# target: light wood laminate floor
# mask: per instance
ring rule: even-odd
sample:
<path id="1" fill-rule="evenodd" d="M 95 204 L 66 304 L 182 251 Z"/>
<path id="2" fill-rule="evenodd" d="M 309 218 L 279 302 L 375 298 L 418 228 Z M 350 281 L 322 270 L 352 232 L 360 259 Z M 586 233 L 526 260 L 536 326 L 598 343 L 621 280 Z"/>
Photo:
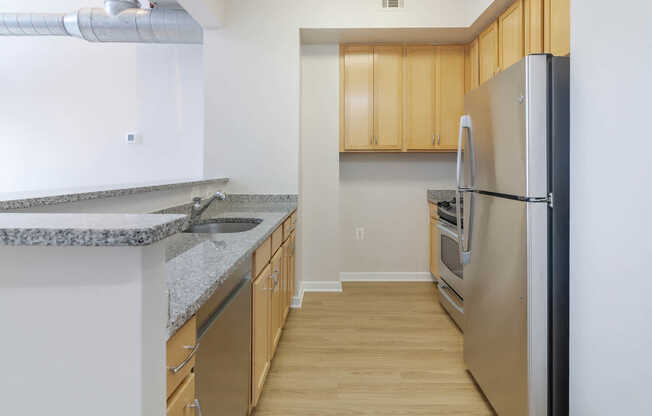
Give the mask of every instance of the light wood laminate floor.
<path id="1" fill-rule="evenodd" d="M 302 309 L 291 312 L 260 401 L 254 416 L 280 416 L 377 415 L 381 416 L 442 415 L 494 415 L 492 411 L 466 371 L 463 362 L 463 337 L 437 301 L 433 283 L 345 283 L 343 293 L 306 293 Z"/>

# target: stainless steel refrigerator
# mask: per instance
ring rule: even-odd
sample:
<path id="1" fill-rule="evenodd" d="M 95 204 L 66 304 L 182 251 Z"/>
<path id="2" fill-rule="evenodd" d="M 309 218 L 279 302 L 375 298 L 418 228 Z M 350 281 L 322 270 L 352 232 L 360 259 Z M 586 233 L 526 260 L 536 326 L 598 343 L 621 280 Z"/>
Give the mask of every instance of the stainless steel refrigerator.
<path id="1" fill-rule="evenodd" d="M 546 55 L 530 55 L 465 96 L 465 115 L 461 118 L 458 160 L 458 198 L 464 198 L 464 230 L 460 230 L 460 254 L 463 264 L 465 299 L 464 359 L 468 369 L 499 416 L 540 416 L 568 414 L 568 361 L 569 155 L 569 58 Z"/>

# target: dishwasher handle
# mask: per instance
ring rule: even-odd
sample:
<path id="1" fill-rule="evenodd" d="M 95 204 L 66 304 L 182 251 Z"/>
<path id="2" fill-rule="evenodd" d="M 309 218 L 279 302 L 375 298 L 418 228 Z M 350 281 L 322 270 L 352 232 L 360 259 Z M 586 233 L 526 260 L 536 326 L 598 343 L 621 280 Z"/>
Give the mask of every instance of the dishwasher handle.
<path id="1" fill-rule="evenodd" d="M 204 335 L 210 328 L 219 318 L 233 301 L 246 287 L 246 285 L 250 284 L 251 279 L 251 275 L 247 274 L 237 286 L 233 290 L 226 298 L 213 314 L 206 322 L 198 331 L 197 340 L 200 341 Z"/>

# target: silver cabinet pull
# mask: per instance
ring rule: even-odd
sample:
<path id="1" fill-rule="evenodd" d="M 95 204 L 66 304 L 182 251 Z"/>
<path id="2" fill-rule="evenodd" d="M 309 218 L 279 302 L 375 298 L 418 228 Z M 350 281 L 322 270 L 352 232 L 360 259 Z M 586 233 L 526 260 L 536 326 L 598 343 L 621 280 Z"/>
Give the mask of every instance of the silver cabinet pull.
<path id="1" fill-rule="evenodd" d="M 187 405 L 188 408 L 195 409 L 196 411 L 196 415 L 198 416 L 202 416 L 202 413 L 200 404 L 199 399 L 195 399 L 193 403 Z"/>
<path id="2" fill-rule="evenodd" d="M 183 348 L 189 349 L 193 349 L 183 362 L 176 367 L 168 367 L 168 370 L 174 374 L 176 374 L 180 372 L 196 354 L 200 345 L 198 341 L 195 346 L 186 346 Z"/>
<path id="3" fill-rule="evenodd" d="M 435 134 L 433 134 L 432 137 L 432 144 L 434 147 L 435 143 Z"/>
<path id="4" fill-rule="evenodd" d="M 438 133 L 437 138 L 437 144 L 439 147 L 440 143 L 440 136 Z"/>

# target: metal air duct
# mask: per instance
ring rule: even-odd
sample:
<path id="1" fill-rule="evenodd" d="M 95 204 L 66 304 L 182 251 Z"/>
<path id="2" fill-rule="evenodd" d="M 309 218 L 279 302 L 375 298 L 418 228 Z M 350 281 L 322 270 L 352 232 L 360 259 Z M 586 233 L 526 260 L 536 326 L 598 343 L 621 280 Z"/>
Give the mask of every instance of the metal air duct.
<path id="1" fill-rule="evenodd" d="M 140 8 L 138 0 L 106 0 L 103 8 L 83 8 L 76 12 L 68 14 L 42 13 L 0 13 L 0 36 L 73 36 L 92 42 L 120 42 L 198 44 L 203 42 L 203 29 L 187 12 L 177 5 L 155 6 L 151 8 Z"/>

